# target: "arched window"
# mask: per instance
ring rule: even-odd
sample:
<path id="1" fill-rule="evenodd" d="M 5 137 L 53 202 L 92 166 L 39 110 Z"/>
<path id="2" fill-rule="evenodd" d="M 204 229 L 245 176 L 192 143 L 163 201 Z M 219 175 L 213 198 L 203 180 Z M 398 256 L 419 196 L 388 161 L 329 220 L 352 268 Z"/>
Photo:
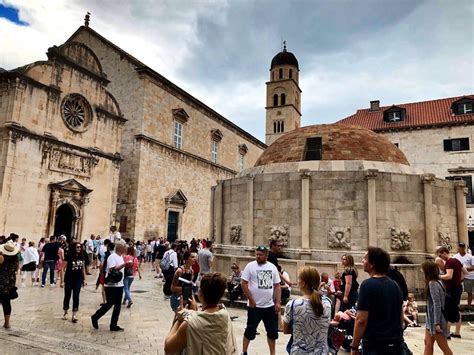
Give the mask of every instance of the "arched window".
<path id="1" fill-rule="evenodd" d="M 284 132 L 285 131 L 284 128 L 284 121 L 281 121 L 281 123 L 280 132 Z"/>
<path id="2" fill-rule="evenodd" d="M 278 96 L 276 93 L 273 97 L 273 106 L 278 106 Z"/>
<path id="3" fill-rule="evenodd" d="M 292 69 L 289 69 L 289 78 L 292 79 Z"/>
<path id="4" fill-rule="evenodd" d="M 274 133 L 278 133 L 277 128 L 277 121 L 275 121 L 274 124 Z"/>
<path id="5" fill-rule="evenodd" d="M 282 79 L 283 77 L 283 70 L 281 67 L 279 70 L 279 79 Z"/>
<path id="6" fill-rule="evenodd" d="M 281 105 L 285 105 L 286 103 L 286 96 L 283 92 L 283 94 L 281 94 Z"/>

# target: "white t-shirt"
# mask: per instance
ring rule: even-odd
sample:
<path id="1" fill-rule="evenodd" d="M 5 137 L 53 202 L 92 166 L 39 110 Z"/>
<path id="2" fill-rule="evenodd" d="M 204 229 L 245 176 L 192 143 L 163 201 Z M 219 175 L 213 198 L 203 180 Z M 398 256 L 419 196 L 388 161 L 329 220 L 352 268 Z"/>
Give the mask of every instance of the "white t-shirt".
<path id="1" fill-rule="evenodd" d="M 274 293 L 274 286 L 281 282 L 278 271 L 274 264 L 267 262 L 265 264 L 259 265 L 255 260 L 246 265 L 242 273 L 242 279 L 248 282 L 249 290 L 255 302 L 257 308 L 266 308 L 274 305 L 273 295 Z"/>
<path id="2" fill-rule="evenodd" d="M 165 260 L 168 256 L 166 255 L 169 255 L 169 257 L 171 260 L 170 266 L 175 269 L 179 266 L 177 254 L 173 249 L 169 249 L 164 253 L 162 261 L 163 260 Z"/>
<path id="3" fill-rule="evenodd" d="M 109 276 L 108 275 L 108 270 L 116 266 L 120 266 L 124 264 L 124 260 L 122 256 L 117 255 L 116 253 L 113 253 L 108 257 L 107 262 L 106 274 L 105 277 Z M 120 282 L 113 284 L 109 284 L 105 283 L 104 287 L 122 287 L 124 286 L 123 281 L 123 267 L 122 269 L 118 271 L 122 273 L 122 278 Z"/>
<path id="4" fill-rule="evenodd" d="M 110 241 L 114 243 L 119 240 L 121 240 L 121 236 L 120 232 L 117 231 L 108 235 L 110 236 L 108 237 Z"/>
<path id="5" fill-rule="evenodd" d="M 466 268 L 474 266 L 474 257 L 470 254 L 467 253 L 463 256 L 462 257 L 460 253 L 458 253 L 454 255 L 454 258 L 458 259 L 462 264 Z M 469 271 L 467 275 L 466 274 L 465 279 L 474 280 L 474 271 Z"/>

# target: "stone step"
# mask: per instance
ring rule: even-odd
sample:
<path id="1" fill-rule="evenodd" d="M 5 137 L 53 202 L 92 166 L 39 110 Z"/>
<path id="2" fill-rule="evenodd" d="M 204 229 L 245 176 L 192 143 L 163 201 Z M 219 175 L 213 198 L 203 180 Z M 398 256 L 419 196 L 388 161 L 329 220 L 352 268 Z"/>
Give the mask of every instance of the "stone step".
<path id="1" fill-rule="evenodd" d="M 474 321 L 474 312 L 461 312 L 462 321 L 465 322 L 470 321 L 470 322 Z M 418 314 L 418 321 L 421 323 L 425 323 L 426 319 L 426 313 L 423 312 Z"/>

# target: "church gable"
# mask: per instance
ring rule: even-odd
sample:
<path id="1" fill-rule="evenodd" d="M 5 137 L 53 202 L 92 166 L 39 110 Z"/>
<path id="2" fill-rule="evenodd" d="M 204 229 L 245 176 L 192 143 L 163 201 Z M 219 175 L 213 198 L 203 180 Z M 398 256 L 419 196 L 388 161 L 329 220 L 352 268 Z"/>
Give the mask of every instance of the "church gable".
<path id="1" fill-rule="evenodd" d="M 86 69 L 102 77 L 104 74 L 99 60 L 93 51 L 88 47 L 82 43 L 76 42 L 68 42 L 58 48 L 59 52 L 77 64 Z"/>

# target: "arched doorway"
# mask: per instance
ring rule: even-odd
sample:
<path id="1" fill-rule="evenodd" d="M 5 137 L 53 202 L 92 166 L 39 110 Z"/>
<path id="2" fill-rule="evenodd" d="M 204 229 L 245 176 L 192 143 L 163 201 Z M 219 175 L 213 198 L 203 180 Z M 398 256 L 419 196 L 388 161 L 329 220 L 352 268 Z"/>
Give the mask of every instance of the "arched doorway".
<path id="1" fill-rule="evenodd" d="M 55 217 L 54 236 L 65 235 L 68 241 L 73 237 L 74 237 L 73 233 L 74 229 L 74 212 L 71 206 L 67 204 L 63 204 L 57 208 Z"/>

